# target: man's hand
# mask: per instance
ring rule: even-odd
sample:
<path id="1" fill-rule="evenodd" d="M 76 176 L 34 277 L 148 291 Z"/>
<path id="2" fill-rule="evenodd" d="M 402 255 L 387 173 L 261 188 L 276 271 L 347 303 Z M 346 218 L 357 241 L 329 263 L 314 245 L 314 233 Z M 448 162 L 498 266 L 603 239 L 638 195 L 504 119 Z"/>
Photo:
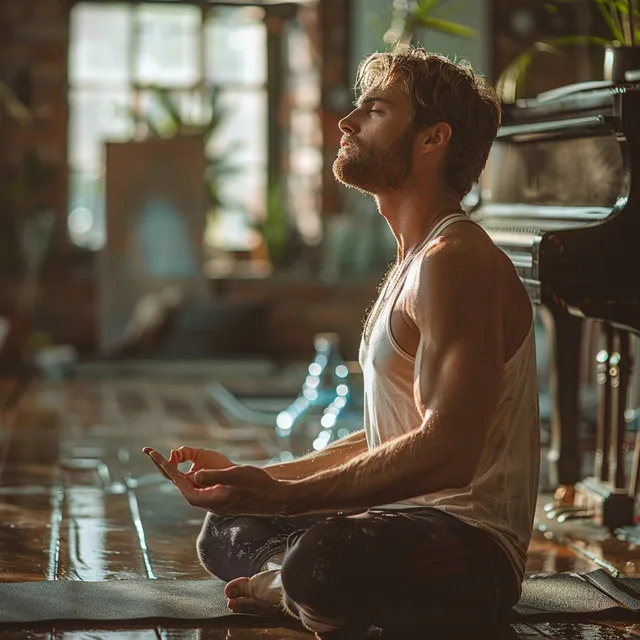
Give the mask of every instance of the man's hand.
<path id="1" fill-rule="evenodd" d="M 186 475 L 189 476 L 203 469 L 224 469 L 236 466 L 225 456 L 217 451 L 188 447 L 183 446 L 177 449 L 172 449 L 170 453 L 169 462 L 177 468 L 178 464 L 189 461 L 193 463 Z"/>
<path id="2" fill-rule="evenodd" d="M 283 513 L 289 500 L 289 492 L 290 483 L 273 479 L 265 470 L 251 466 L 237 465 L 221 469 L 202 469 L 186 474 L 179 471 L 176 466 L 152 448 L 145 448 L 144 452 L 148 454 L 162 473 L 172 481 L 185 498 L 191 505 L 203 508 L 219 515 L 278 515 Z M 197 462 L 201 463 L 200 455 Z"/>

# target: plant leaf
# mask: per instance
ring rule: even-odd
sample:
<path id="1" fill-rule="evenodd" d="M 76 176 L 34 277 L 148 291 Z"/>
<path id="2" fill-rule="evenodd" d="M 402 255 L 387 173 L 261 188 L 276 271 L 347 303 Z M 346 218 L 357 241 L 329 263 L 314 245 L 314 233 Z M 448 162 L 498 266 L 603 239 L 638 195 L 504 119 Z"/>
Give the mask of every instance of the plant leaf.
<path id="1" fill-rule="evenodd" d="M 9 115 L 19 121 L 21 125 L 25 126 L 31 124 L 33 120 L 33 116 L 30 110 L 22 102 L 8 85 L 1 81 L 0 82 L 0 104 L 4 104 L 5 109 Z"/>
<path id="2" fill-rule="evenodd" d="M 527 72 L 533 60 L 534 50 L 534 45 L 516 57 L 504 70 L 500 75 L 497 82 L 496 89 L 502 101 L 509 104 L 515 103 Z"/>
<path id="3" fill-rule="evenodd" d="M 610 10 L 607 0 L 594 0 L 602 16 L 615 39 L 622 43 L 625 42 L 624 35 L 615 23 L 614 18 Z"/>
<path id="4" fill-rule="evenodd" d="M 477 32 L 475 29 L 444 19 L 432 17 L 429 17 L 416 21 L 416 25 L 425 28 L 463 38 L 473 39 L 477 36 Z"/>
<path id="5" fill-rule="evenodd" d="M 416 17 L 421 19 L 427 17 L 432 12 L 436 12 L 441 5 L 445 4 L 449 0 L 422 0 L 422 2 L 419 2 L 419 6 L 415 12 Z"/>
<path id="6" fill-rule="evenodd" d="M 179 131 L 185 123 L 184 122 L 178 106 L 168 89 L 156 87 L 152 87 L 151 91 L 162 105 L 166 112 L 168 117 L 174 125 L 175 129 Z"/>
<path id="7" fill-rule="evenodd" d="M 583 36 L 575 35 L 577 36 L 566 36 L 550 39 L 545 42 L 555 47 L 561 47 L 569 45 L 589 44 L 593 44 L 601 46 L 605 46 L 611 44 L 611 41 L 605 38 L 587 35 Z"/>

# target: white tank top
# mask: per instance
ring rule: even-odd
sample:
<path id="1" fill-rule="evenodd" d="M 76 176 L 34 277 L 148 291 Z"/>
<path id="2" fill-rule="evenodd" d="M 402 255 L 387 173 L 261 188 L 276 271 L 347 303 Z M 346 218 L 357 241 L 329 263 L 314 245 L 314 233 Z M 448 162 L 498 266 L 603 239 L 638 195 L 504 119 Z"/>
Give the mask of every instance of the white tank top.
<path id="1" fill-rule="evenodd" d="M 539 411 L 534 328 L 533 321 L 525 339 L 511 358 L 505 363 L 499 401 L 474 478 L 467 486 L 416 497 L 391 505 L 380 505 L 395 508 L 436 507 L 492 534 L 497 543 L 507 552 L 518 580 L 522 581 L 533 523 L 538 487 L 540 445 L 539 440 Z M 370 450 L 419 426 L 422 420 L 414 402 L 414 379 L 419 373 L 419 362 L 400 347 L 392 336 L 390 322 L 391 310 L 403 287 L 409 286 L 413 279 L 406 277 L 424 258 L 426 248 L 451 224 L 461 221 L 472 222 L 466 214 L 455 214 L 444 219 L 423 242 L 383 305 L 369 332 L 368 342 L 361 341 L 359 358 L 364 377 L 364 428 Z"/>

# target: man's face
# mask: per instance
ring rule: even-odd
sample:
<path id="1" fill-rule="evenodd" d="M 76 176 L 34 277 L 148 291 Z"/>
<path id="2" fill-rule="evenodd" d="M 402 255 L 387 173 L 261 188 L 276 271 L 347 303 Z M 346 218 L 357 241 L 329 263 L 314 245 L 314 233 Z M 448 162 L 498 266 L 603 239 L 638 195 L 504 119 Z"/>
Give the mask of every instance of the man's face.
<path id="1" fill-rule="evenodd" d="M 408 98 L 392 85 L 386 90 L 373 90 L 364 94 L 358 101 L 355 109 L 338 124 L 343 132 L 340 151 L 333 165 L 334 176 L 342 183 L 368 193 L 376 194 L 397 189 L 402 185 L 411 172 L 414 140 L 416 131 L 411 122 L 411 106 Z"/>

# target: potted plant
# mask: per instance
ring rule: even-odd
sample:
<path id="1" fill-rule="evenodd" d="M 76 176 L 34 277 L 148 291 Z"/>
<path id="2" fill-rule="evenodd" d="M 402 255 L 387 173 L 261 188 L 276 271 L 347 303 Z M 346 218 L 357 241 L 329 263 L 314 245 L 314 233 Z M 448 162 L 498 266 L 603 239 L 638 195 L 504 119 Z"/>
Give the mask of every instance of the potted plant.
<path id="1" fill-rule="evenodd" d="M 497 84 L 498 91 L 504 103 L 514 103 L 520 95 L 529 69 L 535 57 L 540 54 L 555 53 L 564 48 L 577 45 L 592 44 L 604 48 L 604 58 L 603 79 L 616 83 L 622 83 L 629 80 L 628 71 L 640 70 L 640 14 L 635 0 L 591 0 L 610 33 L 610 38 L 591 35 L 579 35 L 554 38 L 536 42 L 513 60 L 500 74 Z M 546 5 L 548 10 L 556 11 L 558 2 L 578 2 L 584 0 L 557 0 Z"/>
<path id="2" fill-rule="evenodd" d="M 416 39 L 420 31 L 430 30 L 463 38 L 474 38 L 477 34 L 476 30 L 453 21 L 448 18 L 454 9 L 449 0 L 393 0 L 393 15 L 390 26 L 384 31 L 383 40 L 387 46 L 396 48 L 396 50 L 406 48 Z"/>

